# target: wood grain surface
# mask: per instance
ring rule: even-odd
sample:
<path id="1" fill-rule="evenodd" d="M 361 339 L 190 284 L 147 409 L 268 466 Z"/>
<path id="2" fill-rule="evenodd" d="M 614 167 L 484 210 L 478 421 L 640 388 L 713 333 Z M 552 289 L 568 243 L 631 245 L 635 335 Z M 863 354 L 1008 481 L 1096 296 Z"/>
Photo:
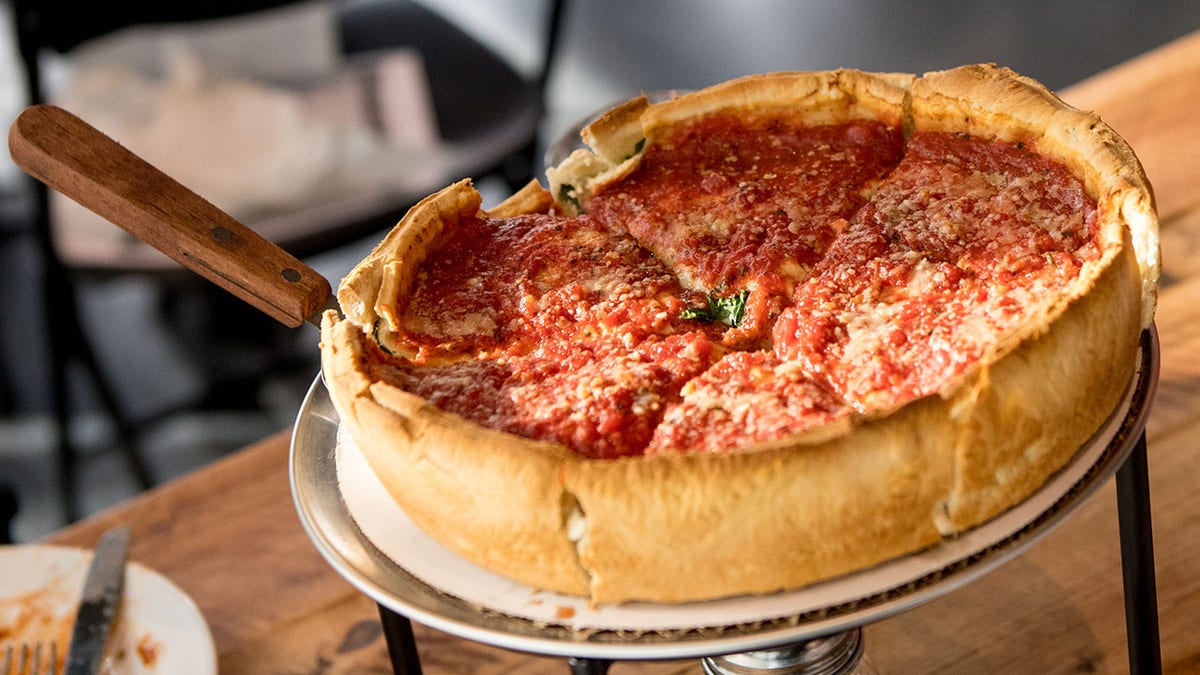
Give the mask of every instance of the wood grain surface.
<path id="1" fill-rule="evenodd" d="M 287 484 L 288 435 L 282 432 L 220 462 L 50 536 L 49 541 L 90 546 L 107 525 L 120 521 L 134 526 L 133 558 L 167 575 L 195 599 L 213 630 L 222 673 L 390 673 L 375 606 L 339 577 L 318 555 L 298 523 Z M 1200 32 L 1095 77 L 1063 92 L 1068 102 L 1100 112 L 1137 150 L 1155 187 L 1163 228 L 1165 276 L 1157 320 L 1162 356 L 1160 380 L 1148 427 L 1150 476 L 1164 673 L 1200 673 L 1200 400 Z M 978 580 L 939 599 L 865 628 L 868 654 L 882 674 L 1042 673 L 1125 673 L 1128 669 L 1115 490 L 1109 483 L 1055 531 L 1024 554 Z M 416 625 L 418 643 L 425 673 L 567 673 L 565 661 L 488 647 Z M 614 664 L 611 673 L 700 673 L 695 661 Z"/>

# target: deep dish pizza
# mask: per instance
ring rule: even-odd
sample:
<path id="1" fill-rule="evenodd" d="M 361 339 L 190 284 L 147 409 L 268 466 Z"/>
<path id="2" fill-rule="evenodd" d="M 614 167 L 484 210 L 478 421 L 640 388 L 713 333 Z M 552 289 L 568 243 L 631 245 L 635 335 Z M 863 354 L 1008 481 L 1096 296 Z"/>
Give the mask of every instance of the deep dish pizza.
<path id="1" fill-rule="evenodd" d="M 921 76 L 843 71 L 754 75 L 651 106 L 642 98 L 617 107 L 583 130 L 587 147 L 548 171 L 548 189 L 535 183 L 489 211 L 469 182 L 455 184 L 419 203 L 341 284 L 338 295 L 346 318 L 326 314 L 322 340 L 325 379 L 344 426 L 393 497 L 429 535 L 483 567 L 531 585 L 603 601 L 679 602 L 794 588 L 929 547 L 1019 503 L 1063 465 L 1116 408 L 1135 369 L 1139 332 L 1152 321 L 1160 262 L 1151 188 L 1130 148 L 1094 115 L 1072 109 L 1032 80 L 992 66 L 970 66 Z"/>

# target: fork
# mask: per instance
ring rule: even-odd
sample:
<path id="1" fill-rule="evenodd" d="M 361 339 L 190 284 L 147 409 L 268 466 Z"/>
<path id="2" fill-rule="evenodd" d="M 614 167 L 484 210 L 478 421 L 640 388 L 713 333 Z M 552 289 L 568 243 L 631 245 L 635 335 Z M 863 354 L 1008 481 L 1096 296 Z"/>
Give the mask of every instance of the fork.
<path id="1" fill-rule="evenodd" d="M 5 646 L 0 657 L 0 675 L 56 675 L 58 657 L 56 643 L 52 641 L 47 643 L 38 642 L 32 645 L 28 643 L 10 643 Z"/>

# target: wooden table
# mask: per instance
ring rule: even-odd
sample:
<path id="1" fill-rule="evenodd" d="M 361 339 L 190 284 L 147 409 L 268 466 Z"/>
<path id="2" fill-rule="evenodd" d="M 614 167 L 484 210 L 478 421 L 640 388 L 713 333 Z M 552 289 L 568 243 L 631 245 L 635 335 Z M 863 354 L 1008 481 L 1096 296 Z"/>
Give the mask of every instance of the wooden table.
<path id="1" fill-rule="evenodd" d="M 168 576 L 195 599 L 211 626 L 223 674 L 388 672 L 387 654 L 375 604 L 346 583 L 318 554 L 301 528 L 290 497 L 287 472 L 288 434 L 283 431 L 213 465 L 50 536 L 47 541 L 90 546 L 107 525 L 128 521 L 135 532 L 132 557 Z M 1069 88 L 1063 95 L 1070 103 L 1099 111 L 1137 150 L 1158 193 L 1165 271 L 1157 321 L 1161 348 L 1161 376 L 1147 431 L 1163 668 L 1166 673 L 1200 673 L 1200 32 Z M 1047 538 L 1022 555 L 962 589 L 865 629 L 868 653 L 882 673 L 1120 673 L 1128 670 L 1116 497 L 1111 481 Z M 416 625 L 417 641 L 426 673 L 566 673 L 564 661 L 490 648 Z M 615 664 L 611 673 L 699 673 L 696 661 Z"/>

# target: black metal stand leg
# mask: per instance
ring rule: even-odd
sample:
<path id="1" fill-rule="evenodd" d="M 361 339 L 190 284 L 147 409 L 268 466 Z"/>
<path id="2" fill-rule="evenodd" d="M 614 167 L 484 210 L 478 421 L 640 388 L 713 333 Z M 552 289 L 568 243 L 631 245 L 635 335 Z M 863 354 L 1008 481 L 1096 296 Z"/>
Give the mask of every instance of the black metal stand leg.
<path id="1" fill-rule="evenodd" d="M 569 663 L 571 675 L 606 675 L 612 662 L 604 659 L 589 659 L 585 658 L 571 657 L 568 662 Z"/>
<path id="2" fill-rule="evenodd" d="M 378 605 L 381 622 L 389 653 L 390 658 L 395 675 L 421 675 L 422 670 L 411 623 L 409 619 L 394 612 L 382 605 Z"/>
<path id="3" fill-rule="evenodd" d="M 1162 671 L 1159 635 L 1147 458 L 1145 433 L 1143 432 L 1130 456 L 1117 472 L 1116 481 L 1126 615 L 1127 637 L 1131 675 L 1159 675 Z"/>

